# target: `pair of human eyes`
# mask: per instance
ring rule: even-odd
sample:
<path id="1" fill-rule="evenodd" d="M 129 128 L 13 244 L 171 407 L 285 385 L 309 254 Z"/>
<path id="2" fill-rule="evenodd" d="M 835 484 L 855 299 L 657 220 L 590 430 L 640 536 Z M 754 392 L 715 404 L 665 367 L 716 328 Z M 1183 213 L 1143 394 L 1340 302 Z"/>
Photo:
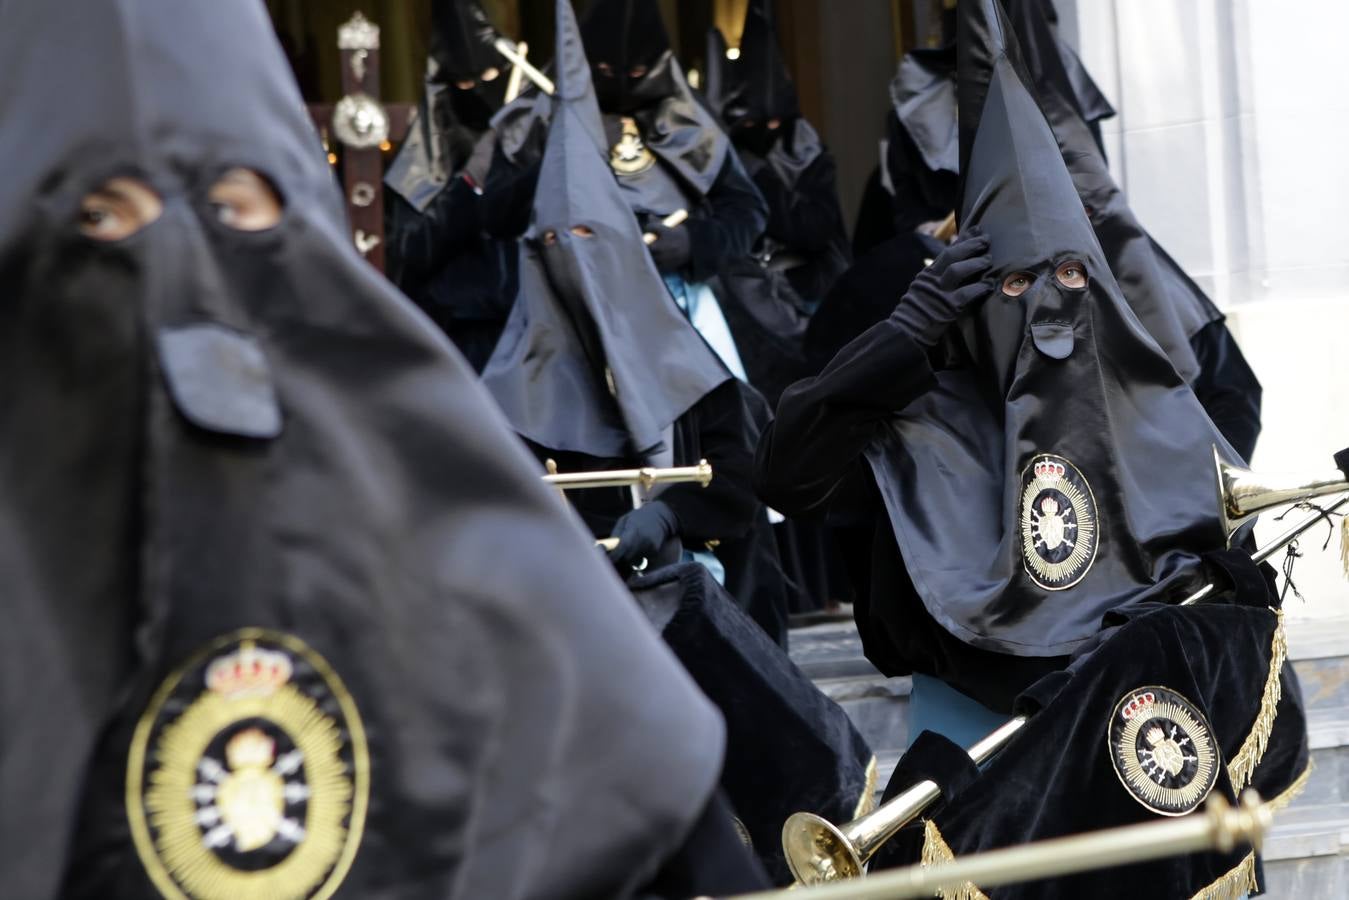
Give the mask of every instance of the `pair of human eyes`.
<path id="1" fill-rule="evenodd" d="M 585 225 L 575 225 L 568 229 L 574 236 L 586 238 L 594 237 L 594 233 L 592 229 Z M 556 230 L 551 229 L 544 232 L 541 237 L 542 243 L 546 246 L 552 246 L 556 244 L 558 239 L 558 235 Z"/>
<path id="2" fill-rule="evenodd" d="M 483 71 L 477 79 L 468 78 L 459 80 L 455 82 L 455 86 L 462 90 L 470 90 L 476 87 L 480 83 L 490 83 L 496 80 L 500 74 L 500 70 L 495 67 L 489 67 Z"/>
<path id="3" fill-rule="evenodd" d="M 1063 286 L 1070 289 L 1078 289 L 1085 288 L 1087 284 L 1087 274 L 1085 266 L 1079 261 L 1071 260 L 1058 265 L 1053 276 Z M 1012 273 L 1004 278 L 1001 288 L 1004 295 L 1011 297 L 1018 297 L 1025 293 L 1038 277 L 1032 273 L 1022 271 Z"/>
<path id="4" fill-rule="evenodd" d="M 100 241 L 111 242 L 127 239 L 157 221 L 163 211 L 163 200 L 153 188 L 140 179 L 129 176 L 116 176 L 82 198 L 77 216 L 77 227 L 84 236 Z M 268 180 L 250 169 L 234 168 L 224 173 L 207 191 L 206 202 L 221 225 L 243 232 L 256 232 L 270 229 L 279 223 L 283 209 L 281 198 Z"/>
<path id="5" fill-rule="evenodd" d="M 630 68 L 627 73 L 629 78 L 637 79 L 645 76 L 649 70 L 647 66 L 639 64 Z M 613 66 L 606 62 L 598 62 L 596 67 L 600 74 L 606 77 L 613 77 L 615 70 Z"/>

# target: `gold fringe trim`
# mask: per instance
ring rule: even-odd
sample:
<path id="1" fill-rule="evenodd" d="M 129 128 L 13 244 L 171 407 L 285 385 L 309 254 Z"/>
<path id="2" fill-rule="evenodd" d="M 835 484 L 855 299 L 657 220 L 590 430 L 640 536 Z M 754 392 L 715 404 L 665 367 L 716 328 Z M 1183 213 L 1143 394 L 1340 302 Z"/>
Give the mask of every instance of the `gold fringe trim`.
<path id="1" fill-rule="evenodd" d="M 936 866 L 953 863 L 955 859 L 954 853 L 944 839 L 935 823 L 928 819 L 925 823 L 925 833 L 921 861 L 923 867 Z M 940 888 L 937 895 L 944 900 L 989 900 L 988 896 L 970 881 L 956 888 Z"/>
<path id="2" fill-rule="evenodd" d="M 1271 643 L 1271 660 L 1258 714 L 1250 731 L 1238 752 L 1228 764 L 1228 773 L 1234 790 L 1238 795 L 1248 785 L 1255 770 L 1267 749 L 1277 713 L 1277 707 L 1282 695 L 1281 672 L 1287 653 L 1287 644 L 1282 610 L 1276 610 L 1277 621 Z"/>
<path id="3" fill-rule="evenodd" d="M 1349 578 L 1349 515 L 1341 520 L 1341 559 L 1343 571 L 1346 578 Z"/>
<path id="4" fill-rule="evenodd" d="M 876 806 L 876 792 L 878 777 L 878 759 L 873 755 L 870 759 L 865 772 L 865 781 L 863 791 L 857 802 L 852 819 L 859 818 L 873 811 Z"/>
<path id="5" fill-rule="evenodd" d="M 1255 867 L 1255 853 L 1251 852 L 1237 866 L 1195 894 L 1190 900 L 1239 900 L 1258 889 Z"/>
<path id="6" fill-rule="evenodd" d="M 1301 774 L 1297 777 L 1289 787 L 1266 804 L 1271 813 L 1276 814 L 1284 809 L 1304 791 L 1314 767 L 1314 762 L 1309 760 L 1308 764 Z"/>

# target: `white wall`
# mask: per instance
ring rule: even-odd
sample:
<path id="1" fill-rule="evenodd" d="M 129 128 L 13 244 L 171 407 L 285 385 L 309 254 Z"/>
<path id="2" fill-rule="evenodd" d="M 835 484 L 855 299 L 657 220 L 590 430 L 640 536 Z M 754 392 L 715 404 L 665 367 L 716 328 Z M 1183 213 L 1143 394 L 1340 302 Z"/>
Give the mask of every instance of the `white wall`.
<path id="1" fill-rule="evenodd" d="M 1264 386 L 1264 429 L 1253 465 L 1259 470 L 1313 471 L 1327 468 L 1332 453 L 1349 445 L 1349 56 L 1341 49 L 1349 28 L 1349 2 L 1326 0 L 1057 0 L 1086 64 L 1121 114 L 1103 125 L 1110 161 L 1141 220 L 1221 306 Z M 1336 552 L 1320 553 L 1323 529 L 1302 543 L 1309 556 L 1298 563 L 1294 578 L 1310 602 L 1289 604 L 1290 616 L 1349 615 L 1349 595 Z M 1261 523 L 1265 538 L 1288 524 Z"/>

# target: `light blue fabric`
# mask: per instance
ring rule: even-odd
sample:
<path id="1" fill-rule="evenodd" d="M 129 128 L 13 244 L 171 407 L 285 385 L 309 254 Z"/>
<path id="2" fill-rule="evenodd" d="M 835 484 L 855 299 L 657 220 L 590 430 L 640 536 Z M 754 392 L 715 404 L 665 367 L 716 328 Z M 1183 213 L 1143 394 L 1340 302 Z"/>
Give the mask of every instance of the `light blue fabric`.
<path id="1" fill-rule="evenodd" d="M 748 382 L 746 371 L 726 320 L 713 291 L 704 283 L 690 283 L 678 274 L 667 274 L 662 277 L 676 303 L 689 319 L 691 323 L 735 377 L 742 381 Z"/>
<path id="2" fill-rule="evenodd" d="M 966 749 L 1008 721 L 1009 715 L 995 712 L 964 695 L 937 678 L 915 673 L 912 677 L 912 689 L 909 706 L 909 732 L 911 740 L 924 730 L 934 731 Z"/>
<path id="3" fill-rule="evenodd" d="M 721 586 L 725 587 L 725 567 L 713 553 L 706 551 L 691 551 L 684 548 L 682 558 L 684 562 L 698 562 L 709 570 L 715 581 Z"/>

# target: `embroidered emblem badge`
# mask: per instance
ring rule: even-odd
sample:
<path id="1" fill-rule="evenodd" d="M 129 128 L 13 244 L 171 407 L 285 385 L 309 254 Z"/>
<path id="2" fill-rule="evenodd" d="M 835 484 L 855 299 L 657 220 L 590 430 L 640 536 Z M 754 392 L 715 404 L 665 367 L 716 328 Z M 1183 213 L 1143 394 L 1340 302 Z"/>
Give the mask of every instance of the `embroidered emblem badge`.
<path id="1" fill-rule="evenodd" d="M 621 136 L 618 142 L 611 148 L 610 159 L 611 168 L 620 175 L 633 175 L 642 173 L 655 165 L 655 156 L 645 145 L 641 138 L 635 119 L 624 116 L 621 120 Z"/>
<path id="2" fill-rule="evenodd" d="M 1090 486 L 1081 472 L 1067 458 L 1041 453 L 1035 456 L 1022 474 L 1020 508 L 1021 547 L 1025 570 L 1034 582 L 1044 589 L 1057 591 L 1072 587 L 1084 577 L 1095 558 L 1098 545 L 1097 508 Z"/>
<path id="3" fill-rule="evenodd" d="M 369 765 L 365 734 L 355 704 L 332 668 L 317 654 L 292 636 L 249 628 L 212 644 L 163 681 L 136 728 L 126 774 L 128 815 L 137 852 L 152 881 L 164 896 L 176 900 L 223 900 L 246 896 L 328 898 L 340 887 L 359 846 L 368 803 Z"/>
<path id="4" fill-rule="evenodd" d="M 1127 693 L 1116 705 L 1108 726 L 1108 747 L 1114 769 L 1123 785 L 1139 803 L 1156 813 L 1171 816 L 1182 815 L 1195 809 L 1208 795 L 1216 783 L 1219 771 L 1218 759 L 1211 728 L 1204 715 L 1184 696 L 1166 687 L 1149 685 Z"/>

